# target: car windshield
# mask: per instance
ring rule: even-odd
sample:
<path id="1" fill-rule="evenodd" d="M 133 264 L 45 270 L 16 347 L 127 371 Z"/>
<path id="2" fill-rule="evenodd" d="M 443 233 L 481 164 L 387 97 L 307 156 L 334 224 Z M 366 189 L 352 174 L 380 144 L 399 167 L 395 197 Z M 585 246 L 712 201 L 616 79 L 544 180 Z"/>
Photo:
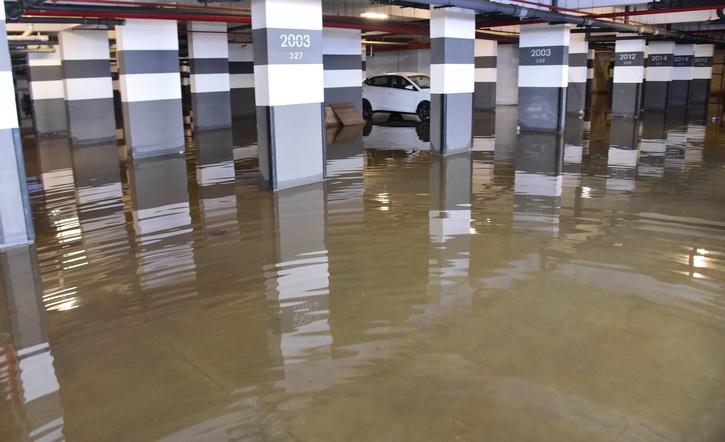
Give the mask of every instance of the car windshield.
<path id="1" fill-rule="evenodd" d="M 407 77 L 413 82 L 421 89 L 429 89 L 430 87 L 430 79 L 428 76 L 424 75 L 412 75 Z"/>

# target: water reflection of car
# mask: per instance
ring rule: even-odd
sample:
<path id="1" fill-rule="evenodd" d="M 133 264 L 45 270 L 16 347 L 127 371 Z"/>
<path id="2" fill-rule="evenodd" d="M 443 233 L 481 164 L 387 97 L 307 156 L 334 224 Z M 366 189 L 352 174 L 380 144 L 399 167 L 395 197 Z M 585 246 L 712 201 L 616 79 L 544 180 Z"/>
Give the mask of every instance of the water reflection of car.
<path id="1" fill-rule="evenodd" d="M 371 119 L 374 112 L 391 112 L 405 114 L 416 114 L 421 121 L 427 121 L 430 117 L 430 79 L 428 75 L 417 73 L 390 73 L 371 77 L 363 83 L 362 91 L 363 101 L 362 105 L 364 118 Z"/>
<path id="2" fill-rule="evenodd" d="M 387 149 L 413 151 L 426 151 L 430 150 L 430 127 L 428 122 L 414 122 L 392 118 L 387 121 L 373 124 L 372 120 L 368 120 L 363 130 L 363 143 L 366 149 Z"/>

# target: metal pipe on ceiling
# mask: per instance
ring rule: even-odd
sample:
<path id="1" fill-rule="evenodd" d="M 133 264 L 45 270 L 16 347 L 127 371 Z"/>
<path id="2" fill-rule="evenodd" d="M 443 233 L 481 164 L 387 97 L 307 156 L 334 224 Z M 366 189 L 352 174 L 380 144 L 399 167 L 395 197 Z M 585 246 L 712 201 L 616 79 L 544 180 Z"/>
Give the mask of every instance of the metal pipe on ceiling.
<path id="1" fill-rule="evenodd" d="M 485 0 L 404 0 L 408 3 L 412 3 L 442 7 L 456 7 L 473 10 L 481 13 L 505 15 L 525 19 L 536 19 L 551 23 L 566 23 L 586 27 L 593 27 L 613 30 L 619 32 L 678 39 L 704 40 L 700 37 L 692 36 L 684 33 L 647 25 L 637 25 L 601 20 L 587 16 L 579 16 L 544 10 L 535 9 L 516 5 L 496 3 Z M 723 41 L 712 39 L 707 39 L 709 43 L 724 43 Z"/>

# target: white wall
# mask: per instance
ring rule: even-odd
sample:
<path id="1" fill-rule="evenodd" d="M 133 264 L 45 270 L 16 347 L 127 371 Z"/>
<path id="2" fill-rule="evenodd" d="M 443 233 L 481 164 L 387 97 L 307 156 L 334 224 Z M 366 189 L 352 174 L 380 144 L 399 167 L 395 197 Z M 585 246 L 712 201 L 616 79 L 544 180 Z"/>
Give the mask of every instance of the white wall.
<path id="1" fill-rule="evenodd" d="M 430 49 L 376 52 L 373 48 L 373 55 L 368 55 L 366 63 L 368 77 L 385 73 L 394 72 L 419 72 L 429 74 L 430 70 Z"/>
<path id="2" fill-rule="evenodd" d="M 499 44 L 497 56 L 497 70 L 496 105 L 514 105 L 518 104 L 518 57 L 519 49 L 518 45 L 512 44 Z"/>

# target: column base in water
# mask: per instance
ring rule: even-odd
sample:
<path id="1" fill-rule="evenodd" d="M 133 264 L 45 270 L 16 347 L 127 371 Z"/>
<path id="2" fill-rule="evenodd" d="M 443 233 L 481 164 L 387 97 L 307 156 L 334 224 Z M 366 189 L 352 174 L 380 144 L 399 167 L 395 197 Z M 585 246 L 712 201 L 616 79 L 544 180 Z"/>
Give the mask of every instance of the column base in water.
<path id="1" fill-rule="evenodd" d="M 434 153 L 446 155 L 470 150 L 472 146 L 473 94 L 469 93 L 456 93 L 454 94 L 431 94 L 431 100 L 430 119 L 431 123 L 430 130 L 431 147 Z"/>
<path id="2" fill-rule="evenodd" d="M 279 190 L 324 180 L 325 150 L 325 142 L 324 111 L 322 103 L 301 104 L 257 107 L 257 125 L 259 152 L 259 168 L 265 185 L 272 190 Z"/>

